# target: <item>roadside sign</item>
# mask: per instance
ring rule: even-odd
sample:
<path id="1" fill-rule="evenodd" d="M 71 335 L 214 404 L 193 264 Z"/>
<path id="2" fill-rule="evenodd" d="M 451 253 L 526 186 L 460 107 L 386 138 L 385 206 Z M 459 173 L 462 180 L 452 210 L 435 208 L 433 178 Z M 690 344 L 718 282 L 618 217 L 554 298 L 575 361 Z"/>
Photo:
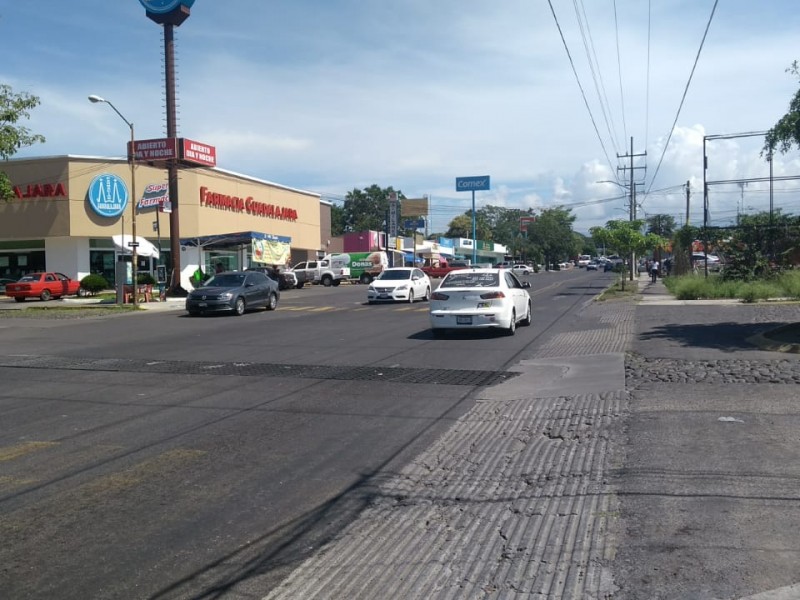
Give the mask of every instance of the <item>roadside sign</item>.
<path id="1" fill-rule="evenodd" d="M 456 191 L 462 192 L 463 191 L 471 191 L 490 190 L 490 175 L 484 176 L 456 177 Z"/>

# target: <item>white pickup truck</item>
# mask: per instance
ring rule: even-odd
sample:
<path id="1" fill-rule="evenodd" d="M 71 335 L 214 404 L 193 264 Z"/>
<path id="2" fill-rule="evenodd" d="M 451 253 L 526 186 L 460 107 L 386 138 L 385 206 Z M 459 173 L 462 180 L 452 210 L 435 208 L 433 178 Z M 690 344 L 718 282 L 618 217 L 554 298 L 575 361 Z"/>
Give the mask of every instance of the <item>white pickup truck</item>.
<path id="1" fill-rule="evenodd" d="M 343 281 L 350 279 L 350 269 L 345 259 L 337 257 L 336 255 L 328 255 L 321 259 L 302 262 L 295 265 L 291 270 L 295 275 L 297 279 L 297 287 L 302 288 L 305 283 L 321 284 L 327 287 L 332 286 L 337 286 Z"/>

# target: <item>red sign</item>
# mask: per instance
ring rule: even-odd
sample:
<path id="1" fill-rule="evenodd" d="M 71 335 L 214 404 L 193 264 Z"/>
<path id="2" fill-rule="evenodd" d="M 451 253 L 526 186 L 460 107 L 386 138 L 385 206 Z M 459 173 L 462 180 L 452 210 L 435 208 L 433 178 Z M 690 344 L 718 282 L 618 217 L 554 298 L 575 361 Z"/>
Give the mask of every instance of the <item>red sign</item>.
<path id="1" fill-rule="evenodd" d="M 254 200 L 251 196 L 246 198 L 213 192 L 202 186 L 200 190 L 200 206 L 240 213 L 245 212 L 252 215 L 291 221 L 297 221 L 298 214 L 296 209 L 266 203 Z"/>
<path id="2" fill-rule="evenodd" d="M 199 165 L 212 167 L 216 166 L 216 151 L 215 147 L 185 138 L 180 138 L 181 158 L 184 161 Z"/>
<path id="3" fill-rule="evenodd" d="M 60 183 L 30 184 L 24 187 L 22 186 L 14 186 L 13 190 L 16 197 L 21 199 L 26 198 L 41 198 L 66 197 L 67 193 L 64 184 Z"/>
<path id="4" fill-rule="evenodd" d="M 175 138 L 160 138 L 162 139 L 134 140 L 135 156 L 137 160 L 146 161 L 158 161 L 178 159 L 177 146 Z M 128 151 L 130 155 L 130 141 L 128 144 Z"/>
<path id="5" fill-rule="evenodd" d="M 520 220 L 519 231 L 527 233 L 528 228 L 531 223 L 535 223 L 537 218 L 536 216 L 527 216 L 523 217 L 520 217 L 519 222 Z"/>

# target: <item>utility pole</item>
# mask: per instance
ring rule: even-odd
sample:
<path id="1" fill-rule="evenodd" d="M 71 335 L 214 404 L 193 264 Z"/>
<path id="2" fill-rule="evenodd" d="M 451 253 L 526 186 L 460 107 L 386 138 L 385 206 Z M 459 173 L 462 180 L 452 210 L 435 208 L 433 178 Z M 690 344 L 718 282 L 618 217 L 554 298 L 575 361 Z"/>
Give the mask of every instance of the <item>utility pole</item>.
<path id="1" fill-rule="evenodd" d="M 686 210 L 685 225 L 688 226 L 690 218 L 690 197 L 691 195 L 690 180 L 687 180 L 686 185 Z"/>
<path id="2" fill-rule="evenodd" d="M 618 170 L 625 171 L 630 169 L 630 198 L 629 217 L 631 222 L 635 221 L 637 216 L 636 197 L 636 188 L 634 178 L 635 169 L 646 169 L 646 166 L 634 166 L 634 159 L 638 157 L 646 157 L 646 152 L 635 154 L 633 148 L 633 136 L 630 140 L 631 147 L 630 154 L 623 155 L 617 154 L 617 159 L 630 159 L 630 167 L 626 166 L 618 167 Z M 633 251 L 630 256 L 630 280 L 633 281 L 636 267 L 635 264 L 636 256 Z"/>

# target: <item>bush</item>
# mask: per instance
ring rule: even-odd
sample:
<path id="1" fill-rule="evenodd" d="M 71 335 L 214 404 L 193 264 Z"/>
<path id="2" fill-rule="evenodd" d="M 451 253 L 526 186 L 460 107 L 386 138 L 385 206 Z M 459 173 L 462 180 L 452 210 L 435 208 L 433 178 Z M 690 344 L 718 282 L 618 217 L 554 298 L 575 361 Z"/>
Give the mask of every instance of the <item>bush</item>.
<path id="1" fill-rule="evenodd" d="M 89 274 L 80 281 L 81 288 L 86 291 L 87 294 L 94 295 L 110 287 L 106 279 L 98 274 Z"/>
<path id="2" fill-rule="evenodd" d="M 739 290 L 739 297 L 745 302 L 751 303 L 761 300 L 778 297 L 782 294 L 779 287 L 773 283 L 761 281 L 755 281 L 742 284 Z"/>
<path id="3" fill-rule="evenodd" d="M 782 274 L 778 279 L 778 283 L 784 291 L 786 296 L 796 299 L 800 299 L 800 272 L 796 271 L 789 271 Z"/>
<path id="4" fill-rule="evenodd" d="M 157 283 L 154 277 L 150 273 L 146 272 L 138 272 L 137 275 L 137 283 L 140 285 L 153 285 Z"/>

